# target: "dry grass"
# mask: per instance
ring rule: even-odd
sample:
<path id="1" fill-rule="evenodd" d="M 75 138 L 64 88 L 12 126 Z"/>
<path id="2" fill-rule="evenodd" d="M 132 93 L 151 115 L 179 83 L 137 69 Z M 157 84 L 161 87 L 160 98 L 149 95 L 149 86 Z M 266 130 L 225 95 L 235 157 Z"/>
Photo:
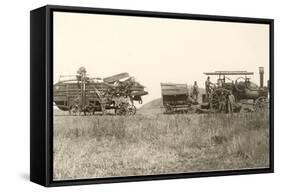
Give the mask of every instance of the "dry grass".
<path id="1" fill-rule="evenodd" d="M 54 179 L 58 180 L 120 176 L 141 175 L 216 170 L 250 168 L 269 167 L 269 123 L 268 116 L 264 113 L 241 113 L 232 115 L 221 114 L 211 115 L 160 115 L 150 116 L 138 115 L 129 117 L 113 116 L 54 116 Z"/>

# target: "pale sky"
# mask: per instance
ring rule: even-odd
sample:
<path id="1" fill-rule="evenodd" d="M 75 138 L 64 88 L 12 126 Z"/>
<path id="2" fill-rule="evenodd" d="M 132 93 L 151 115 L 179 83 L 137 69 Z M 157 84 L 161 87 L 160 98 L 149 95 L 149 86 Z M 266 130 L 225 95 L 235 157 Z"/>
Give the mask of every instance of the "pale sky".
<path id="1" fill-rule="evenodd" d="M 201 88 L 203 87 L 206 77 L 202 72 L 211 72 L 221 70 L 246 70 L 255 73 L 252 77 L 253 82 L 259 84 L 259 78 L 258 67 L 263 66 L 265 69 L 265 78 L 264 84 L 269 78 L 269 25 L 206 21 L 171 19 L 104 15 L 92 14 L 72 13 L 54 12 L 54 82 L 57 82 L 59 75 L 75 75 L 77 70 L 81 66 L 86 67 L 88 73 L 94 77 L 105 77 L 123 72 L 127 72 L 147 88 L 149 95 L 143 97 L 144 103 L 157 98 L 161 97 L 161 93 L 160 82 L 185 83 L 191 85 L 196 80 Z M 214 83 L 218 77 L 212 75 L 211 79 Z"/>

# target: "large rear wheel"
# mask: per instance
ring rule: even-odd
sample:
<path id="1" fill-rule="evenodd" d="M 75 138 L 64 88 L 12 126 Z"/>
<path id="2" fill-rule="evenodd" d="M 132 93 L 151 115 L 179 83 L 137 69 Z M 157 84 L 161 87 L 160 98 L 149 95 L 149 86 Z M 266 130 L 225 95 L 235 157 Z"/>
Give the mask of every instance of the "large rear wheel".
<path id="1" fill-rule="evenodd" d="M 212 91 L 214 92 L 211 93 L 210 100 L 210 107 L 211 111 L 215 112 L 219 112 L 221 109 L 220 110 L 221 102 L 225 102 L 226 100 L 226 98 L 229 92 L 229 90 L 223 88 L 219 88 Z M 227 103 L 224 103 L 224 107 L 226 104 Z"/>
<path id="2" fill-rule="evenodd" d="M 268 99 L 266 97 L 262 96 L 257 99 L 256 100 L 254 104 L 254 110 L 257 111 L 263 111 L 267 109 L 268 109 Z"/>

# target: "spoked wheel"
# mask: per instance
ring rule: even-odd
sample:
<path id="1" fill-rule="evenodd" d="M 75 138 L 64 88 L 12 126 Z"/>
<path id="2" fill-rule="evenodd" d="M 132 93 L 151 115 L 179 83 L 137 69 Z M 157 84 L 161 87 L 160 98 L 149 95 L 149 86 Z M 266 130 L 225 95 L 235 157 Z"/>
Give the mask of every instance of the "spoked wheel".
<path id="1" fill-rule="evenodd" d="M 126 113 L 126 108 L 123 106 L 121 106 L 115 110 L 115 114 L 118 115 L 126 115 L 127 111 Z"/>
<path id="2" fill-rule="evenodd" d="M 91 104 L 86 105 L 84 109 L 83 108 L 84 115 L 94 115 L 95 111 L 94 105 L 90 103 Z"/>
<path id="3" fill-rule="evenodd" d="M 72 115 L 78 115 L 79 113 L 79 106 L 77 104 L 73 104 L 75 105 L 72 105 L 69 111 L 69 114 Z"/>
<path id="4" fill-rule="evenodd" d="M 135 115 L 136 113 L 136 107 L 133 105 L 128 105 L 127 110 L 127 114 L 130 115 Z"/>
<path id="5" fill-rule="evenodd" d="M 266 97 L 262 96 L 260 97 L 255 101 L 254 106 L 254 110 L 257 111 L 262 111 L 267 109 L 268 107 L 268 99 Z"/>
<path id="6" fill-rule="evenodd" d="M 210 100 L 210 109 L 215 112 L 219 112 L 220 108 L 220 103 L 224 101 L 223 100 L 222 97 L 226 97 L 229 91 L 226 89 L 221 88 L 219 89 L 215 89 L 211 95 Z"/>
<path id="7" fill-rule="evenodd" d="M 173 112 L 173 108 L 168 104 L 166 104 L 165 107 L 165 113 L 168 114 L 172 113 Z"/>
<path id="8" fill-rule="evenodd" d="M 130 103 L 122 103 L 115 111 L 116 115 L 135 115 L 136 113 L 136 107 L 133 105 L 128 104 Z"/>

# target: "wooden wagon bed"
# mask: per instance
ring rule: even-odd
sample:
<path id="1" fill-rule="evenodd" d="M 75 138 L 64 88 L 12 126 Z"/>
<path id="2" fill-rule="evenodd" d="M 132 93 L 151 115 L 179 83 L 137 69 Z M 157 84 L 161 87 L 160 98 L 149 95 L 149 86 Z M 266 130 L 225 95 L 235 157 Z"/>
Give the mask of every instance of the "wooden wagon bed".
<path id="1" fill-rule="evenodd" d="M 164 83 L 161 83 L 161 91 L 162 95 L 163 105 L 166 111 L 166 113 L 171 113 L 182 112 L 186 112 L 190 109 L 191 105 L 190 99 L 189 98 L 189 94 L 187 84 Z"/>

